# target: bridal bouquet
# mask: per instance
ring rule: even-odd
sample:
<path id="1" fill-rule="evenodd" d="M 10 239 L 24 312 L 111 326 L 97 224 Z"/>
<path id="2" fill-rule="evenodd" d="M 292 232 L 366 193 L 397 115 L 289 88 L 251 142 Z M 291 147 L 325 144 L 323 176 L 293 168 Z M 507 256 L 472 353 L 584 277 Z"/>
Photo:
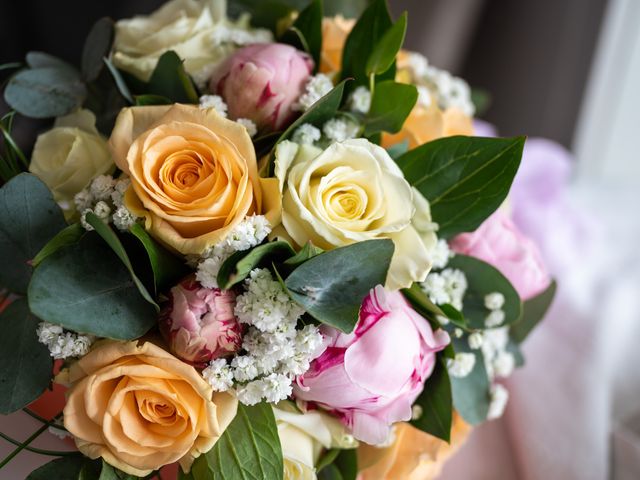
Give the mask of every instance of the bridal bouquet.
<path id="1" fill-rule="evenodd" d="M 4 287 L 0 339 L 0 413 L 25 409 L 54 383 L 66 386 L 64 409 L 24 443 L 2 435 L 19 446 L 0 468 L 48 427 L 72 438 L 79 453 L 66 454 L 37 469 L 29 478 L 151 478 L 167 465 L 177 463 L 181 479 L 431 479 L 474 424 L 501 416 L 509 395 L 502 383 L 523 360 L 518 346 L 546 312 L 555 290 L 535 245 L 517 230 L 510 218 L 507 197 L 523 152 L 524 138 L 474 138 L 469 85 L 402 47 L 408 20 L 406 13 L 393 21 L 384 0 L 372 0 L 357 21 L 333 15 L 322 2 L 250 1 L 172 0 L 150 16 L 98 21 L 86 39 L 80 69 L 41 51 L 28 53 L 25 64 L 2 65 L 10 73 L 3 96 L 12 110 L 0 121 L 4 145 L 0 165 L 0 284 Z M 15 116 L 54 120 L 26 156 L 10 134 Z"/>

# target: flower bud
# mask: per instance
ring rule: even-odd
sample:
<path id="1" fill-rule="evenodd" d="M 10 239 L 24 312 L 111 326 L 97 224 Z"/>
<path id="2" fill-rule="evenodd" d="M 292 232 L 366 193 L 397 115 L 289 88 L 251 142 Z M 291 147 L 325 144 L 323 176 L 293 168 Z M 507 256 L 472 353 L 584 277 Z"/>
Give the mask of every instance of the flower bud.
<path id="1" fill-rule="evenodd" d="M 168 302 L 161 311 L 159 319 L 160 331 L 175 355 L 197 367 L 204 367 L 211 360 L 229 355 L 239 350 L 242 343 L 242 328 L 234 314 L 235 294 L 231 291 L 224 291 L 217 288 L 211 289 L 202 287 L 193 276 L 189 276 L 170 290 Z"/>
<path id="2" fill-rule="evenodd" d="M 273 43 L 271 44 L 254 44 L 238 50 L 215 71 L 210 82 L 210 91 L 223 97 L 228 106 L 229 117 L 233 119 L 244 118 L 252 120 L 260 131 L 276 131 L 284 128 L 294 115 L 293 105 L 304 90 L 305 84 L 313 69 L 313 60 L 306 54 L 288 45 Z"/>

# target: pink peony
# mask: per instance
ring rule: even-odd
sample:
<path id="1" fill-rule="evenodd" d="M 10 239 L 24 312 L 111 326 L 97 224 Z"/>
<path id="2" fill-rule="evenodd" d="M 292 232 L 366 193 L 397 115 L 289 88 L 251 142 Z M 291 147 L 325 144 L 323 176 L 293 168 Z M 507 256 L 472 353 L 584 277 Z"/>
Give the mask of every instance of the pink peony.
<path id="1" fill-rule="evenodd" d="M 239 350 L 242 343 L 242 328 L 234 314 L 235 294 L 231 291 L 204 288 L 191 275 L 170 290 L 169 300 L 160 313 L 159 321 L 160 331 L 174 354 L 197 367 L 204 367 L 210 360 L 229 355 Z"/>
<path id="2" fill-rule="evenodd" d="M 288 45 L 273 43 L 251 45 L 238 50 L 217 69 L 210 82 L 210 90 L 222 96 L 227 104 L 230 117 L 234 119 L 245 118 L 252 120 L 261 131 L 276 131 L 286 126 L 294 114 L 292 107 L 304 90 L 305 84 L 313 69 L 313 60 L 306 54 Z"/>
<path id="3" fill-rule="evenodd" d="M 310 402 L 337 414 L 352 431 L 355 438 L 371 444 L 380 444 L 387 440 L 392 423 L 410 420 L 412 413 L 412 405 L 423 389 L 425 380 L 432 374 L 436 360 L 436 352 L 444 349 L 451 339 L 445 331 L 439 330 L 434 333 L 426 320 L 413 310 L 399 292 L 390 292 L 378 285 L 365 299 L 361 308 L 359 320 L 353 333 L 347 334 L 328 327 L 322 327 L 322 332 L 328 340 L 328 346 L 325 352 L 311 364 L 311 368 L 297 379 L 293 394 L 299 399 Z"/>
<path id="4" fill-rule="evenodd" d="M 458 253 L 478 258 L 490 264 L 499 270 L 513 285 L 523 300 L 527 300 L 537 295 L 546 289 L 551 281 L 550 277 L 537 246 L 533 241 L 522 233 L 504 211 L 498 210 L 491 216 L 474 232 L 461 234 L 455 237 L 451 243 L 451 248 Z"/>

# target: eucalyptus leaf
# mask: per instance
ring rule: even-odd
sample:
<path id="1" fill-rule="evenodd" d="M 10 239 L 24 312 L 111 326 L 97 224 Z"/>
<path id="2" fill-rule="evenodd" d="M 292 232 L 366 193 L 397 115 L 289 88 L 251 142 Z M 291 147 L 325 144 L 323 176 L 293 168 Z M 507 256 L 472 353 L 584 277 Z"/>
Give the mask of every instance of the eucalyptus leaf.
<path id="1" fill-rule="evenodd" d="M 39 342 L 36 332 L 37 327 L 40 320 L 30 313 L 26 298 L 21 298 L 8 305 L 0 315 L 0 327 L 2 331 L 0 338 L 0 360 L 2 367 L 0 371 L 0 413 L 5 415 L 20 409 L 37 399 L 48 386 L 52 376 L 53 363 L 47 347 Z"/>
<path id="2" fill-rule="evenodd" d="M 288 242 L 282 241 L 273 241 L 256 247 L 248 251 L 240 251 L 236 252 L 223 263 L 218 274 L 217 280 L 221 289 L 228 289 L 246 279 L 252 270 L 266 263 L 270 265 L 273 261 L 283 261 L 295 255 L 295 252 Z"/>
<path id="3" fill-rule="evenodd" d="M 387 71 L 393 64 L 404 42 L 407 26 L 407 12 L 404 12 L 401 16 L 384 34 L 377 42 L 374 49 L 369 56 L 366 66 L 366 72 L 367 76 L 381 74 Z"/>
<path id="4" fill-rule="evenodd" d="M 552 281 L 548 288 L 538 295 L 524 302 L 523 303 L 523 311 L 522 318 L 511 326 L 510 330 L 510 334 L 514 341 L 519 344 L 522 343 L 536 326 L 545 316 L 552 303 L 556 293 L 557 285 L 555 281 Z"/>
<path id="5" fill-rule="evenodd" d="M 103 61 L 111 74 L 118 89 L 123 98 L 129 102 L 129 104 L 135 104 L 134 99 L 130 89 L 127 83 L 123 77 L 121 73 L 109 59 L 105 57 Z"/>
<path id="6" fill-rule="evenodd" d="M 95 230 L 111 248 L 129 272 L 133 281 L 142 296 L 146 301 L 155 306 L 159 312 L 159 307 L 153 298 L 135 272 L 132 264 L 124 247 L 115 232 L 96 215 L 92 212 L 86 213 L 86 222 L 92 226 Z"/>
<path id="7" fill-rule="evenodd" d="M 32 174 L 23 173 L 15 177 L 0 189 L 0 262 L 2 266 L 0 270 L 0 283 L 11 291 L 22 294 L 26 292 L 32 270 L 31 261 L 47 243 L 53 237 L 66 226 L 63 214 L 53 198 L 51 193 L 42 181 Z"/>
<path id="8" fill-rule="evenodd" d="M 109 56 L 114 38 L 114 21 L 106 16 L 94 23 L 88 35 L 83 48 L 81 62 L 81 69 L 84 79 L 89 82 L 93 82 L 98 78 L 104 67 L 103 57 L 104 58 Z"/>
<path id="9" fill-rule="evenodd" d="M 490 311 L 484 305 L 484 297 L 490 293 L 499 292 L 504 296 L 505 300 L 502 310 L 506 316 L 502 325 L 509 325 L 518 321 L 522 314 L 522 303 L 518 294 L 507 278 L 494 267 L 483 261 L 473 257 L 457 254 L 448 263 L 449 268 L 462 270 L 467 278 L 468 287 L 464 299 L 463 314 L 470 329 L 486 329 L 485 320 Z"/>
<path id="10" fill-rule="evenodd" d="M 450 377 L 454 408 L 462 417 L 467 422 L 473 425 L 479 424 L 487 419 L 490 403 L 490 384 L 487 372 L 485 368 L 483 356 L 480 350 L 470 350 L 466 340 L 461 339 L 459 340 L 454 340 L 454 347 L 456 352 L 461 352 L 472 353 L 475 357 L 475 362 L 472 371 L 466 376 L 461 378 L 453 376 Z"/>
<path id="11" fill-rule="evenodd" d="M 209 480 L 250 480 L 259 479 L 282 480 L 284 475 L 283 456 L 272 406 L 266 403 L 262 403 L 254 406 L 246 406 L 238 403 L 238 411 L 234 419 L 210 451 L 197 458 L 192 466 L 190 474 L 180 473 L 180 479 Z"/>
<path id="12" fill-rule="evenodd" d="M 199 96 L 191 79 L 184 69 L 183 62 L 177 54 L 173 51 L 167 51 L 160 57 L 148 83 L 148 89 L 150 94 L 165 97 L 176 103 L 198 104 Z"/>
<path id="13" fill-rule="evenodd" d="M 408 117 L 416 103 L 418 98 L 418 93 L 415 86 L 391 81 L 385 81 L 377 84 L 371 102 L 371 106 L 369 111 L 365 117 L 365 135 L 370 136 L 383 131 L 391 133 L 396 133 L 401 130 L 407 117 Z"/>
<path id="14" fill-rule="evenodd" d="M 77 244 L 65 247 L 46 258 L 35 270 L 29 288 L 28 295 L 31 311 L 41 319 L 78 332 L 116 339 L 128 340 L 138 338 L 146 333 L 156 322 L 156 309 L 142 297 L 129 272 L 109 246 L 94 232 L 88 232 Z"/>
<path id="15" fill-rule="evenodd" d="M 365 241 L 328 251 L 312 258 L 294 270 L 285 280 L 286 287 L 292 298 L 317 320 L 348 333 L 352 331 L 357 322 L 361 303 L 372 288 L 378 285 L 384 285 L 394 249 L 393 241 L 386 239 Z"/>
<path id="16" fill-rule="evenodd" d="M 11 78 L 5 89 L 4 96 L 7 103 L 16 111 L 28 117 L 37 118 L 47 118 L 65 115 L 80 107 L 86 96 L 86 89 L 78 75 L 71 71 L 56 67 L 43 67 L 39 68 L 22 70 Z"/>
<path id="17" fill-rule="evenodd" d="M 77 455 L 67 456 L 50 461 L 32 472 L 25 480 L 78 480 L 83 470 L 89 465 L 92 470 L 96 465 L 99 471 L 100 460 L 92 460 L 80 454 Z"/>
<path id="18" fill-rule="evenodd" d="M 508 193 L 520 163 L 525 137 L 503 138 L 489 138 L 454 136 L 432 141 L 414 149 L 401 156 L 397 161 L 408 182 L 420 191 L 430 204 L 433 221 L 439 224 L 439 237 L 448 238 L 458 233 L 473 231 L 502 204 Z"/>
<path id="19" fill-rule="evenodd" d="M 438 360 L 430 377 L 426 380 L 424 388 L 422 392 L 416 401 L 415 404 L 421 407 L 421 415 L 416 419 L 410 421 L 412 425 L 429 434 L 448 442 L 450 441 L 451 428 L 452 422 L 452 390 L 448 372 L 442 361 Z"/>
<path id="20" fill-rule="evenodd" d="M 75 223 L 68 226 L 56 234 L 38 253 L 33 259 L 31 263 L 34 268 L 38 266 L 43 260 L 61 248 L 77 243 L 86 231 L 79 223 Z"/>
<path id="21" fill-rule="evenodd" d="M 285 266 L 294 268 L 299 266 L 308 260 L 324 252 L 323 250 L 315 246 L 310 240 L 304 246 L 297 254 L 283 262 Z"/>
<path id="22" fill-rule="evenodd" d="M 34 51 L 26 53 L 26 62 L 29 67 L 33 69 L 44 68 L 53 68 L 63 70 L 79 78 L 79 73 L 75 67 L 63 60 L 59 58 L 44 52 Z"/>
<path id="23" fill-rule="evenodd" d="M 285 32 L 281 40 L 286 43 L 290 43 L 297 47 L 304 46 L 304 50 L 310 54 L 314 61 L 316 70 L 320 64 L 320 58 L 322 46 L 322 31 L 323 9 L 322 0 L 313 0 L 299 14 L 291 27 L 289 32 Z M 299 42 L 293 42 L 291 41 L 299 38 Z M 293 38 L 290 33 L 294 34 Z"/>

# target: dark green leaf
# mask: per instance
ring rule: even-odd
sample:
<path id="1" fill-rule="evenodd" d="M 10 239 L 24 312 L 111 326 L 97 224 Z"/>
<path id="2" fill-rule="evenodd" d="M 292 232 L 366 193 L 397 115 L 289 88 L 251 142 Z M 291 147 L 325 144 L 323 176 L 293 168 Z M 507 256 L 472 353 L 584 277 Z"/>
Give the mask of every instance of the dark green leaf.
<path id="1" fill-rule="evenodd" d="M 399 51 L 404 41 L 407 25 L 407 12 L 404 12 L 400 18 L 391 26 L 377 42 L 367 61 L 366 68 L 366 72 L 367 76 L 381 74 L 385 72 L 392 66 Z"/>
<path id="2" fill-rule="evenodd" d="M 317 477 L 318 480 L 345 480 L 341 473 L 338 467 L 334 464 L 330 464 L 325 466 L 322 470 L 318 472 Z"/>
<path id="3" fill-rule="evenodd" d="M 512 324 L 520 319 L 522 314 L 522 303 L 517 292 L 506 277 L 495 268 L 484 261 L 464 255 L 457 254 L 449 261 L 448 268 L 462 270 L 466 275 L 468 286 L 464 299 L 463 314 L 468 323 L 468 327 L 472 329 L 486 329 L 485 320 L 490 311 L 484 306 L 484 296 L 497 291 L 505 296 L 505 302 L 502 308 L 506 316 L 503 325 Z"/>
<path id="4" fill-rule="evenodd" d="M 418 98 L 418 93 L 415 86 L 391 81 L 385 81 L 376 85 L 372 99 L 370 109 L 365 118 L 365 135 L 369 136 L 383 131 L 393 133 L 400 131 L 406 119 L 412 110 Z"/>
<path id="5" fill-rule="evenodd" d="M 384 285 L 394 249 L 393 241 L 386 239 L 365 241 L 326 252 L 312 258 L 293 271 L 286 279 L 285 284 L 292 298 L 317 320 L 346 332 L 351 332 L 358 320 L 360 305 L 371 289 L 378 285 Z"/>
<path id="6" fill-rule="evenodd" d="M 275 261 L 281 262 L 295 255 L 295 252 L 288 242 L 282 241 L 273 241 L 256 247 L 248 251 L 240 251 L 236 252 L 223 263 L 218 274 L 217 280 L 221 289 L 228 289 L 244 280 L 254 268 L 266 263 L 270 264 Z"/>
<path id="7" fill-rule="evenodd" d="M 80 454 L 76 456 L 67 456 L 56 459 L 42 466 L 35 470 L 28 476 L 26 480 L 78 480 L 83 469 L 88 465 L 96 464 L 99 472 L 100 464 L 100 460 L 92 460 Z"/>
<path id="8" fill-rule="evenodd" d="M 543 292 L 535 297 L 523 302 L 523 311 L 522 318 L 511 326 L 510 330 L 510 334 L 514 341 L 518 343 L 522 343 L 539 322 L 543 319 L 552 303 L 556 293 L 557 285 L 555 281 L 552 281 L 548 288 Z"/>
<path id="9" fill-rule="evenodd" d="M 275 419 L 271 405 L 264 403 L 250 407 L 239 403 L 237 415 L 221 437 L 209 452 L 200 456 L 195 460 L 189 476 L 182 474 L 180 478 L 190 478 L 200 480 L 255 480 L 259 479 L 282 480 L 284 473 L 283 457 Z"/>
<path id="10" fill-rule="evenodd" d="M 329 17 L 333 17 L 340 14 L 346 18 L 358 18 L 370 2 L 367 0 L 350 0 L 346 2 L 343 0 L 324 0 L 325 16 Z"/>
<path id="11" fill-rule="evenodd" d="M 104 240 L 118 257 L 129 272 L 134 283 L 142 296 L 146 301 L 155 306 L 159 312 L 159 307 L 142 282 L 136 274 L 126 251 L 119 238 L 110 226 L 106 224 L 92 212 L 86 213 L 86 220 Z"/>
<path id="12" fill-rule="evenodd" d="M 121 73 L 106 56 L 103 60 L 112 76 L 120 93 L 124 99 L 125 99 L 131 104 L 135 104 L 134 99 L 128 86 Z"/>
<path id="13" fill-rule="evenodd" d="M 421 192 L 430 203 L 433 221 L 439 224 L 439 236 L 447 238 L 461 232 L 473 231 L 502 204 L 508 193 L 521 159 L 525 137 L 507 138 L 487 138 L 455 136 L 435 140 L 414 149 L 399 158 L 397 162 L 409 182 Z"/>
<path id="14" fill-rule="evenodd" d="M 0 71 L 1 71 L 20 68 L 22 65 L 21 63 L 17 62 L 14 62 L 10 63 L 0 64 Z"/>
<path id="15" fill-rule="evenodd" d="M 25 297 L 20 298 L 9 305 L 0 315 L 0 327 L 2 331 L 0 338 L 0 360 L 2 367 L 0 371 L 0 413 L 5 415 L 18 410 L 24 407 L 39 397 L 48 386 L 52 376 L 53 363 L 46 346 L 39 343 L 36 333 L 36 329 L 40 320 L 30 313 Z"/>
<path id="16" fill-rule="evenodd" d="M 188 273 L 188 269 L 182 261 L 159 244 L 151 237 L 141 225 L 136 223 L 130 229 L 130 233 L 134 235 L 141 243 L 147 253 L 154 276 L 154 282 L 156 291 L 161 291 L 169 287 L 174 285 L 177 281 Z"/>
<path id="17" fill-rule="evenodd" d="M 452 391 L 448 371 L 441 361 L 437 361 L 434 369 L 431 375 L 426 382 L 423 391 L 414 403 L 422 408 L 421 415 L 415 420 L 411 420 L 411 424 L 421 430 L 445 441 L 449 442 L 450 438 L 452 419 Z"/>
<path id="18" fill-rule="evenodd" d="M 350 33 L 346 40 L 343 53 L 341 79 L 352 78 L 356 79 L 351 88 L 360 85 L 366 85 L 369 79 L 366 70 L 367 62 L 373 50 L 376 40 L 381 38 L 392 25 L 392 21 L 388 9 L 386 0 L 373 0 L 369 6 L 363 13 Z"/>
<path id="19" fill-rule="evenodd" d="M 169 99 L 163 96 L 157 95 L 138 95 L 134 97 L 136 106 L 157 105 L 166 105 L 174 103 Z"/>
<path id="20" fill-rule="evenodd" d="M 241 15 L 248 13 L 251 18 L 251 24 L 254 26 L 268 29 L 277 34 L 282 21 L 287 19 L 296 11 L 301 11 L 309 4 L 309 0 L 230 0 L 228 11 L 231 18 L 236 18 Z"/>
<path id="21" fill-rule="evenodd" d="M 291 27 L 296 32 L 296 37 L 299 35 L 302 41 L 302 46 L 294 42 L 292 44 L 297 47 L 301 46 L 313 57 L 317 69 L 320 63 L 320 57 L 322 46 L 322 25 L 323 13 L 322 0 L 313 0 L 306 8 L 301 11 Z M 284 40 L 291 39 L 290 35 L 286 33 L 283 37 Z"/>
<path id="22" fill-rule="evenodd" d="M 93 82 L 98 78 L 104 67 L 103 58 L 108 57 L 110 53 L 114 37 L 114 21 L 107 17 L 103 17 L 94 23 L 87 37 L 82 51 L 81 68 L 84 79 L 89 82 Z"/>
<path id="23" fill-rule="evenodd" d="M 137 480 L 139 477 L 127 474 L 113 467 L 107 463 L 103 459 L 101 469 L 99 468 L 99 478 L 96 480 Z M 94 477 L 87 478 L 87 480 L 95 480 L 96 476 L 92 476 Z M 152 473 L 150 476 L 144 478 L 155 478 Z"/>
<path id="24" fill-rule="evenodd" d="M 315 466 L 317 473 L 321 471 L 326 467 L 332 464 L 342 449 L 334 448 L 327 451 L 319 460 Z"/>
<path id="25" fill-rule="evenodd" d="M 308 260 L 324 252 L 323 250 L 316 246 L 310 241 L 305 244 L 305 245 L 296 255 L 286 260 L 283 264 L 289 267 L 296 268 Z"/>
<path id="26" fill-rule="evenodd" d="M 17 293 L 26 293 L 32 270 L 30 262 L 47 243 L 54 236 L 66 226 L 63 215 L 47 187 L 34 175 L 24 173 L 15 177 L 0 189 L 0 262 L 2 266 L 0 270 L 0 284 Z"/>
<path id="27" fill-rule="evenodd" d="M 471 89 L 471 100 L 475 108 L 475 112 L 474 116 L 479 117 L 486 113 L 490 106 L 492 101 L 490 93 L 486 90 L 475 87 Z"/>
<path id="28" fill-rule="evenodd" d="M 75 223 L 70 225 L 59 232 L 43 247 L 33 259 L 31 263 L 34 268 L 38 266 L 43 260 L 61 248 L 77 243 L 85 232 L 84 228 L 79 223 Z"/>
<path id="29" fill-rule="evenodd" d="M 34 118 L 45 118 L 61 116 L 65 115 L 80 107 L 86 95 L 86 88 L 77 75 L 72 72 L 56 67 L 47 67 L 20 71 L 9 82 L 4 93 L 5 100 L 14 110 L 26 116 Z"/>
<path id="30" fill-rule="evenodd" d="M 156 322 L 156 310 L 142 297 L 129 272 L 107 244 L 94 232 L 88 232 L 78 244 L 63 248 L 48 257 L 35 269 L 28 293 L 30 307 L 33 313 L 44 320 L 79 332 L 117 339 L 127 340 L 138 338 L 147 332 Z"/>
<path id="31" fill-rule="evenodd" d="M 158 96 L 162 96 L 167 98 L 174 102 L 183 103 L 197 104 L 199 97 L 191 79 L 184 69 L 183 62 L 177 54 L 173 51 L 168 51 L 159 58 L 157 65 L 149 81 L 148 87 L 149 93 Z"/>
<path id="32" fill-rule="evenodd" d="M 445 317 L 446 316 L 442 310 L 430 300 L 429 296 L 425 293 L 417 283 L 414 283 L 410 288 L 402 289 L 402 293 L 406 299 L 411 305 L 415 311 L 428 320 L 432 328 L 436 329 L 440 328 L 440 324 L 437 319 L 437 316 Z"/>
<path id="33" fill-rule="evenodd" d="M 43 52 L 33 51 L 27 53 L 26 58 L 26 62 L 29 67 L 33 69 L 46 68 L 53 68 L 65 71 L 68 73 L 78 77 L 79 73 L 75 67 L 59 58 Z"/>
<path id="34" fill-rule="evenodd" d="M 14 112 L 12 112 L 2 119 L 6 121 L 0 121 L 0 131 L 4 139 L 7 153 L 20 161 L 25 171 L 29 166 L 29 162 L 20 148 L 14 140 L 11 134 L 11 129 Z"/>
<path id="35" fill-rule="evenodd" d="M 456 352 L 469 352 L 474 354 L 476 358 L 473 370 L 465 377 L 460 378 L 452 376 L 450 377 L 453 399 L 453 406 L 466 422 L 476 425 L 486 420 L 489 409 L 490 401 L 490 382 L 485 368 L 483 356 L 481 352 L 477 350 L 473 351 L 469 349 L 467 340 L 459 339 L 461 340 L 454 340 L 454 347 Z"/>

